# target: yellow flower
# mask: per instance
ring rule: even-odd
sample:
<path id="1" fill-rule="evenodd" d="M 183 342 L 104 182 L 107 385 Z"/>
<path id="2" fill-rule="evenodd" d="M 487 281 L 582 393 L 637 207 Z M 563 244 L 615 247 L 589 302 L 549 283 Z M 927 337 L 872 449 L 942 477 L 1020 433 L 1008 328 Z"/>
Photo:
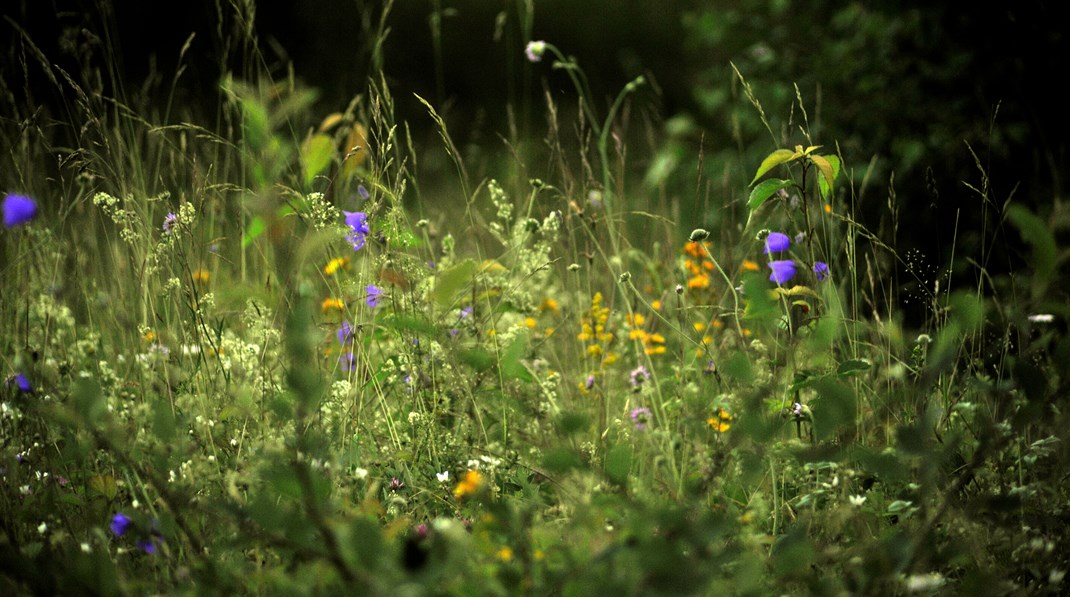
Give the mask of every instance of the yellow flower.
<path id="1" fill-rule="evenodd" d="M 719 433 L 724 433 L 730 429 L 733 416 L 727 411 L 719 407 L 714 415 L 707 419 L 707 424 L 715 431 Z"/>
<path id="2" fill-rule="evenodd" d="M 743 260 L 742 267 L 743 271 L 750 271 L 755 272 L 760 271 L 760 267 L 755 261 L 749 260 Z"/>
<path id="3" fill-rule="evenodd" d="M 345 303 L 339 298 L 329 298 L 324 299 L 321 305 L 322 312 L 326 314 L 332 310 L 341 311 L 345 309 Z"/>
<path id="4" fill-rule="evenodd" d="M 150 343 L 154 342 L 157 338 L 157 334 L 153 331 L 150 330 L 144 334 L 143 338 L 146 342 Z"/>
<path id="5" fill-rule="evenodd" d="M 483 484 L 483 475 L 477 470 L 471 469 L 466 472 L 460 482 L 458 482 L 453 491 L 455 498 L 460 499 L 476 494 L 481 488 Z"/>
<path id="6" fill-rule="evenodd" d="M 503 546 L 497 553 L 498 558 L 504 562 L 508 562 L 512 560 L 513 556 L 513 552 L 511 548 L 507 546 Z"/>
<path id="7" fill-rule="evenodd" d="M 192 273 L 192 278 L 195 283 L 204 284 L 208 282 L 210 278 L 210 274 L 205 268 L 200 268 Z"/>
<path id="8" fill-rule="evenodd" d="M 660 299 L 656 299 L 651 302 L 651 307 L 656 311 L 660 311 L 662 307 L 662 302 Z"/>
<path id="9" fill-rule="evenodd" d="M 345 257 L 335 258 L 328 262 L 323 270 L 326 275 L 330 276 L 335 274 L 339 270 L 347 267 L 350 262 L 350 257 L 344 256 Z"/>
<path id="10" fill-rule="evenodd" d="M 556 313 L 559 309 L 559 304 L 555 299 L 551 298 L 547 298 L 542 301 L 539 307 L 539 311 L 550 311 Z"/>
<path id="11" fill-rule="evenodd" d="M 537 326 L 537 322 L 533 317 L 528 317 L 523 320 L 519 325 L 522 327 L 526 327 L 529 329 L 535 329 Z"/>

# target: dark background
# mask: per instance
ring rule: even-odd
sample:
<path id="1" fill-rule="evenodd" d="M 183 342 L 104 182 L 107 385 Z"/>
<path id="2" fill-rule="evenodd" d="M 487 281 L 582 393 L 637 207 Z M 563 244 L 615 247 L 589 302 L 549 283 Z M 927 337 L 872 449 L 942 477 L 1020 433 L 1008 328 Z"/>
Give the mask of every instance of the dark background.
<path id="1" fill-rule="evenodd" d="M 439 0 L 397 2 L 384 20 L 389 32 L 377 63 L 374 43 L 383 3 L 339 0 L 258 3 L 251 22 L 228 1 L 148 2 L 133 0 L 19 0 L 6 3 L 0 71 L 16 119 L 38 110 L 62 120 L 66 99 L 41 73 L 19 30 L 53 63 L 74 74 L 95 65 L 106 70 L 99 87 L 106 94 L 139 98 L 151 105 L 165 104 L 183 43 L 195 33 L 175 95 L 172 119 L 210 123 L 220 103 L 219 81 L 224 72 L 249 73 L 252 60 L 281 78 L 291 62 L 298 80 L 319 90 L 318 113 L 341 111 L 380 66 L 397 101 L 397 120 L 411 123 L 420 142 L 437 143 L 431 122 L 413 94 L 428 98 L 445 117 L 460 145 L 493 143 L 509 126 L 507 105 L 512 106 L 522 135 L 543 135 L 542 95 L 547 89 L 566 107 L 572 90 L 566 77 L 546 64 L 531 65 L 522 56 L 528 38 L 548 40 L 579 61 L 603 110 L 623 85 L 642 73 L 652 82 L 638 98 L 659 125 L 674 117 L 673 141 L 679 149 L 679 189 L 668 184 L 668 196 L 686 196 L 700 149 L 713 178 L 727 167 L 744 183 L 732 200 L 745 197 L 748 174 L 775 145 L 803 143 L 797 110 L 789 127 L 796 83 L 808 107 L 814 142 L 841 150 L 848 166 L 861 171 L 872 164 L 869 194 L 858 208 L 870 229 L 888 234 L 887 188 L 893 187 L 904 223 L 894 240 L 899 246 L 918 246 L 936 262 L 945 262 L 954 244 L 960 256 L 979 252 L 982 216 L 1011 198 L 1047 215 L 1065 194 L 1067 113 L 1058 83 L 1065 76 L 1067 48 L 1061 11 L 1048 2 L 1030 1 L 996 9 L 917 2 L 827 2 L 548 0 L 534 2 L 530 23 L 522 2 Z M 734 63 L 754 88 L 779 138 L 775 144 L 742 94 L 729 64 Z M 1014 269 L 1023 261 L 1015 231 L 1001 233 L 1007 254 L 987 264 L 996 271 Z M 962 183 L 982 186 L 977 159 L 991 177 L 988 205 Z M 253 36 L 261 54 L 250 51 Z"/>

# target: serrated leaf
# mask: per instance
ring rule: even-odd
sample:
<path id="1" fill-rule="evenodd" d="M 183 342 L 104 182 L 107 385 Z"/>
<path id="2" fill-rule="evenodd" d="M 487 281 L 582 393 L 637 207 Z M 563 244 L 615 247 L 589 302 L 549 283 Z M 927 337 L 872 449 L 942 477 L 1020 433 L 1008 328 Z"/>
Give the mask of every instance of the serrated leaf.
<path id="1" fill-rule="evenodd" d="M 768 179 L 755 186 L 751 192 L 748 199 L 748 207 L 752 212 L 762 205 L 767 199 L 780 190 L 792 185 L 793 181 L 789 179 Z"/>
<path id="2" fill-rule="evenodd" d="M 118 492 L 118 485 L 116 479 L 110 475 L 93 475 L 88 480 L 88 487 L 99 495 L 109 500 L 114 499 Z"/>
<path id="3" fill-rule="evenodd" d="M 823 157 L 831 167 L 831 181 L 824 176 L 818 179 L 819 191 L 823 199 L 827 199 L 832 189 L 833 184 L 840 171 L 840 160 L 838 156 L 834 155 L 816 157 Z M 824 174 L 824 170 L 821 172 Z"/>
<path id="4" fill-rule="evenodd" d="M 790 161 L 799 157 L 796 153 L 786 149 L 778 149 L 770 154 L 763 160 L 750 184 L 753 185 L 759 178 L 772 169 L 777 166 Z"/>
<path id="5" fill-rule="evenodd" d="M 315 178 L 329 166 L 334 152 L 334 147 L 331 137 L 325 134 L 316 134 L 309 138 L 302 148 L 300 157 L 304 174 L 304 182 L 306 187 L 311 185 Z"/>
<path id="6" fill-rule="evenodd" d="M 837 374 L 841 376 L 848 375 L 867 370 L 873 365 L 868 359 L 852 359 L 842 362 L 837 369 Z"/>

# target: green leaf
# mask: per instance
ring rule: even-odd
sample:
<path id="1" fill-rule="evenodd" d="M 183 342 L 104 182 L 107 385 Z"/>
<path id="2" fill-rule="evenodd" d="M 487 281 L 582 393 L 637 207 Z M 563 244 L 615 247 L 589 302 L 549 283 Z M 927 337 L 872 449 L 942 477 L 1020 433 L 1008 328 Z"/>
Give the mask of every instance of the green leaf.
<path id="1" fill-rule="evenodd" d="M 622 486 L 626 484 L 631 467 L 632 457 L 632 452 L 630 446 L 623 444 L 618 444 L 610 448 L 605 458 L 605 472 L 610 481 L 617 485 Z"/>
<path id="2" fill-rule="evenodd" d="M 310 186 L 317 175 L 324 171 L 330 163 L 334 152 L 334 146 L 330 136 L 320 133 L 311 137 L 302 149 L 300 158 L 304 172 L 304 180 L 306 187 Z"/>
<path id="3" fill-rule="evenodd" d="M 421 318 L 413 317 L 402 315 L 396 315 L 383 320 L 381 325 L 399 331 L 405 331 L 432 336 L 436 334 L 437 330 L 433 324 Z"/>
<path id="4" fill-rule="evenodd" d="M 768 179 L 754 187 L 749 196 L 748 201 L 748 207 L 752 212 L 762 205 L 767 199 L 780 190 L 792 185 L 793 181 L 789 179 Z"/>
<path id="5" fill-rule="evenodd" d="M 873 365 L 868 359 L 852 359 L 842 362 L 837 369 L 837 375 L 842 376 L 849 375 L 867 370 Z"/>
<path id="6" fill-rule="evenodd" d="M 816 155 L 810 157 L 814 162 L 820 168 L 823 175 L 818 181 L 819 191 L 823 199 L 827 199 L 832 188 L 833 183 L 838 176 L 840 169 L 840 159 L 837 155 L 823 156 Z M 817 158 L 820 158 L 829 167 L 827 169 L 823 167 Z"/>
<path id="7" fill-rule="evenodd" d="M 249 246 L 253 241 L 264 233 L 267 229 L 266 223 L 262 217 L 258 216 L 254 216 L 247 227 L 246 231 L 242 238 L 242 246 L 245 247 Z"/>
<path id="8" fill-rule="evenodd" d="M 448 307 L 452 302 L 455 294 L 470 281 L 476 269 L 477 265 L 474 260 L 468 259 L 442 272 L 438 278 L 438 282 L 432 294 L 435 301 L 441 307 Z"/>
<path id="9" fill-rule="evenodd" d="M 1011 205 L 1007 211 L 1007 216 L 1018 229 L 1024 240 L 1032 246 L 1032 263 L 1035 273 L 1033 281 L 1033 293 L 1035 297 L 1042 295 L 1050 283 L 1055 272 L 1057 251 L 1055 241 L 1047 225 L 1037 216 L 1024 207 L 1017 205 Z"/>
<path id="10" fill-rule="evenodd" d="M 503 378 L 508 379 L 519 379 L 523 381 L 533 381 L 533 378 L 528 370 L 520 360 L 527 352 L 528 335 L 524 333 L 520 333 L 506 349 L 502 354 L 500 364 L 500 368 Z"/>
<path id="11" fill-rule="evenodd" d="M 773 168 L 777 166 L 790 161 L 799 157 L 795 152 L 785 149 L 778 149 L 770 154 L 763 160 L 750 184 L 751 186 L 762 176 Z"/>
<path id="12" fill-rule="evenodd" d="M 477 371 L 485 371 L 492 368 L 495 361 L 493 355 L 484 350 L 476 348 L 476 349 L 463 350 L 457 352 L 457 357 L 459 361 L 471 367 Z"/>

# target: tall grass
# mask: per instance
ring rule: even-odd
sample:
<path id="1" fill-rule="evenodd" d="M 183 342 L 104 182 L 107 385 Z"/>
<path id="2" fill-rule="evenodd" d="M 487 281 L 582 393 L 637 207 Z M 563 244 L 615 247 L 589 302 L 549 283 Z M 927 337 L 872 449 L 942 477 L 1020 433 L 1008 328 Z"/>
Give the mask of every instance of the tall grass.
<path id="1" fill-rule="evenodd" d="M 34 99 L 5 94 L 3 184 L 39 202 L 36 220 L 3 230 L 0 305 L 3 376 L 0 524 L 4 590 L 9 593 L 314 593 L 613 594 L 1059 592 L 1068 563 L 1058 545 L 1066 531 L 1064 364 L 1070 357 L 1060 251 L 1050 222 L 991 194 L 985 170 L 966 184 L 992 222 L 980 235 L 1020 234 L 1032 250 L 1032 270 L 1001 278 L 987 273 L 988 253 L 929 265 L 898 245 L 895 230 L 909 223 L 889 183 L 890 234 L 868 230 L 854 214 L 868 174 L 830 140 L 811 139 L 806 99 L 799 92 L 790 127 L 778 127 L 740 71 L 736 81 L 772 135 L 766 162 L 717 164 L 697 173 L 671 171 L 655 158 L 679 139 L 629 129 L 643 81 L 631 81 L 607 102 L 590 96 L 581 63 L 550 43 L 528 73 L 571 83 L 576 110 L 547 92 L 544 144 L 504 135 L 508 166 L 469 162 L 433 101 L 420 97 L 439 139 L 421 147 L 395 111 L 396 90 L 381 72 L 342 110 L 325 114 L 292 72 L 272 71 L 254 33 L 255 4 L 234 2 L 225 9 L 218 109 L 209 122 L 169 100 L 163 109 L 124 90 L 108 44 L 78 73 L 61 72 L 20 37 L 21 73 L 44 72 L 66 113 L 35 113 Z M 421 162 L 445 154 L 456 176 L 442 185 L 421 184 Z M 923 328 L 909 329 L 899 307 L 907 292 L 925 309 Z M 365 24 L 377 49 L 388 32 L 389 4 Z M 948 270 L 974 270 L 977 286 L 952 289 Z M 527 36 L 534 15 L 532 3 L 517 3 L 515 16 Z M 710 202 L 718 217 L 691 221 L 697 202 Z M 693 180 L 695 198 L 666 195 Z M 177 72 L 162 93 L 173 98 L 183 82 Z M 730 192 L 711 200 L 712 175 Z"/>

